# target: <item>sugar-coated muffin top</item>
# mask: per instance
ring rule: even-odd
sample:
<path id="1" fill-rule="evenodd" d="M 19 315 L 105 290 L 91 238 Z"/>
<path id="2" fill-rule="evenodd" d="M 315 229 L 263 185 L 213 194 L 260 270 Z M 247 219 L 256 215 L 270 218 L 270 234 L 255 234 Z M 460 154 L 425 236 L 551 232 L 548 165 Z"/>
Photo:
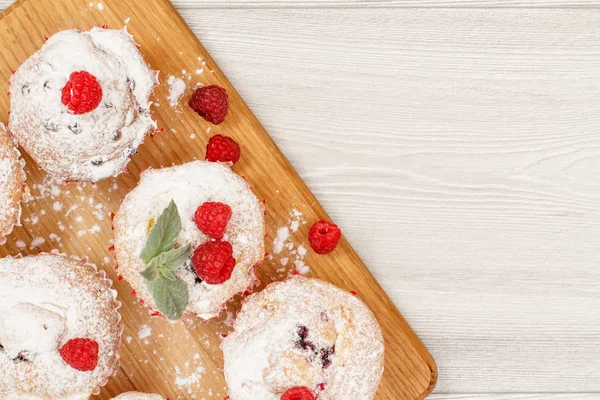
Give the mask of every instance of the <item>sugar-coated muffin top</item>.
<path id="1" fill-rule="evenodd" d="M 373 398 L 378 387 L 383 371 L 384 345 L 380 327 L 369 309 L 357 297 L 326 282 L 296 275 L 286 281 L 273 283 L 260 292 L 248 297 L 237 317 L 234 331 L 225 338 L 222 344 L 224 355 L 224 371 L 231 400 L 279 400 L 282 394 L 293 387 L 305 387 L 321 400 L 369 400 Z"/>
<path id="2" fill-rule="evenodd" d="M 116 292 L 110 288 L 111 281 L 105 278 L 104 272 L 98 272 L 95 266 L 78 259 L 56 254 L 42 254 L 35 256 L 0 259 L 0 351 L 0 399 L 26 398 L 31 399 L 78 399 L 89 395 L 103 385 L 118 367 L 118 351 L 123 328 L 117 308 L 121 305 L 116 300 Z M 97 343 L 97 365 L 90 371 L 77 370 L 66 362 L 60 354 L 66 344 L 75 339 L 86 339 Z"/>
<path id="3" fill-rule="evenodd" d="M 67 30 L 56 33 L 35 53 L 20 66 L 10 80 L 11 104 L 9 127 L 19 143 L 36 161 L 43 169 L 65 180 L 97 181 L 121 173 L 147 134 L 157 126 L 151 117 L 149 97 L 157 83 L 157 76 L 144 60 L 130 35 L 124 30 L 114 30 L 95 28 L 90 31 Z M 78 113 L 65 104 L 66 100 L 75 98 L 84 101 L 90 97 L 90 88 L 83 83 L 95 80 L 101 89 L 99 104 L 94 104 L 83 113 Z M 91 75 L 94 79 L 83 80 L 81 72 Z M 73 72 L 80 75 L 78 79 L 73 78 Z"/>

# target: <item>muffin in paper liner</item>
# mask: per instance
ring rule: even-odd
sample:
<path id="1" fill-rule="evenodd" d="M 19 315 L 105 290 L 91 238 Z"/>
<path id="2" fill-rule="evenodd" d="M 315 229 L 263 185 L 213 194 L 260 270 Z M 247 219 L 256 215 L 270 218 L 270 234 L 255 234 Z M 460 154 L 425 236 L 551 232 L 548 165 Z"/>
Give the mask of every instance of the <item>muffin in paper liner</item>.
<path id="1" fill-rule="evenodd" d="M 150 98 L 158 84 L 158 71 L 153 71 L 138 49 L 133 39 L 126 29 L 116 30 L 95 27 L 88 31 L 71 29 L 58 32 L 51 36 L 40 49 L 23 62 L 10 79 L 10 94 L 11 110 L 8 126 L 23 149 L 46 171 L 64 180 L 95 182 L 121 173 L 147 135 L 156 130 L 157 124 L 152 118 Z M 100 103 L 91 110 L 76 112 L 69 107 L 71 98 L 82 87 L 93 90 L 76 79 L 84 73 L 91 75 L 101 88 Z M 92 97 L 87 91 L 80 98 Z M 80 88 L 68 90 L 73 85 Z"/>
<path id="2" fill-rule="evenodd" d="M 327 282 L 297 275 L 285 281 L 272 283 L 261 291 L 246 298 L 236 319 L 234 331 L 223 340 L 224 372 L 231 400 L 279 400 L 283 393 L 294 387 L 304 386 L 321 400 L 337 400 L 342 399 L 373 400 L 383 372 L 384 343 L 380 327 L 373 314 L 363 302 L 355 296 Z"/>
<path id="3" fill-rule="evenodd" d="M 98 394 L 109 378 L 119 370 L 119 350 L 124 327 L 118 310 L 122 304 L 116 299 L 117 294 L 105 272 L 83 258 L 70 257 L 56 252 L 23 257 L 19 256 L 0 259 L 0 292 L 3 298 L 0 307 L 0 400 L 75 400 L 86 399 L 93 394 Z M 76 338 L 92 339 L 98 343 L 98 364 L 93 371 L 79 371 L 71 367 L 62 358 L 58 350 L 68 341 Z"/>
<path id="4" fill-rule="evenodd" d="M 6 129 L 4 125 L 0 121 L 0 203 L 3 207 L 0 207 L 0 244 L 6 243 L 6 236 L 12 232 L 14 227 L 20 225 L 21 209 L 21 202 L 29 200 L 29 190 L 25 183 L 26 177 L 24 169 L 25 162 L 21 157 L 21 155 L 11 134 Z"/>
<path id="5" fill-rule="evenodd" d="M 203 319 L 210 319 L 218 315 L 232 297 L 252 287 L 256 282 L 255 268 L 261 264 L 264 257 L 264 207 L 252 192 L 248 183 L 224 164 L 202 161 L 194 161 L 182 165 L 157 169 L 148 169 L 142 173 L 138 185 L 127 194 L 114 218 L 114 252 L 119 268 L 119 272 L 135 291 L 137 295 L 152 312 L 159 311 L 143 277 L 140 273 L 145 267 L 140 254 L 146 243 L 150 228 L 172 199 L 177 205 L 182 227 L 177 239 L 178 246 L 192 245 L 189 257 L 175 272 L 185 282 L 189 292 L 189 302 L 185 310 L 186 314 L 194 314 Z M 207 284 L 196 274 L 191 260 L 194 250 L 211 239 L 199 230 L 194 220 L 195 210 L 205 202 L 221 202 L 230 206 L 232 211 L 223 239 L 231 243 L 236 264 L 230 279 L 220 284 Z"/>

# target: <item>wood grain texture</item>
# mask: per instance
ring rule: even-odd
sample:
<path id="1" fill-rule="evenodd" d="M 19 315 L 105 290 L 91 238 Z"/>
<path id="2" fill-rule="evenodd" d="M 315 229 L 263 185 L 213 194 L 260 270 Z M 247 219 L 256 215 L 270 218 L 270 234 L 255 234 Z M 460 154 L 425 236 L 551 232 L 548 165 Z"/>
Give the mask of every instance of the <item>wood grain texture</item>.
<path id="1" fill-rule="evenodd" d="M 17 228 L 0 251 L 0 255 L 32 254 L 57 248 L 68 254 L 85 256 L 108 272 L 123 304 L 121 311 L 126 328 L 120 373 L 103 388 L 99 398 L 108 399 L 126 390 L 154 392 L 171 399 L 197 397 L 224 398 L 226 394 L 219 343 L 232 324 L 232 312 L 239 307 L 239 301 L 230 303 L 228 313 L 223 312 L 220 319 L 206 322 L 191 318 L 172 324 L 162 318 L 152 318 L 140 308 L 134 292 L 110 265 L 111 223 L 108 213 L 116 211 L 124 195 L 135 186 L 141 172 L 147 169 L 188 162 L 203 156 L 209 136 L 220 133 L 233 137 L 243 149 L 243 158 L 232 168 L 248 181 L 257 197 L 265 201 L 265 229 L 272 239 L 278 227 L 288 225 L 291 211 L 300 212 L 305 222 L 292 236 L 295 243 L 305 243 L 308 229 L 314 221 L 329 217 L 214 62 L 168 1 L 107 0 L 100 8 L 85 0 L 22 0 L 7 9 L 0 18 L 0 82 L 5 82 L 0 94 L 0 120 L 6 121 L 10 106 L 7 83 L 13 70 L 44 43 L 44 36 L 74 27 L 85 29 L 105 24 L 119 28 L 128 20 L 128 27 L 150 65 L 160 70 L 163 77 L 184 74 L 188 89 L 179 107 L 167 105 L 169 89 L 165 81 L 156 90 L 155 116 L 159 126 L 167 130 L 148 138 L 122 175 L 93 184 L 70 183 L 54 187 L 47 185 L 47 176 L 27 157 L 28 184 L 33 188 L 35 199 L 24 206 L 23 216 L 24 226 Z M 324 257 L 309 251 L 304 259 L 310 266 L 310 275 L 329 281 L 346 290 L 355 292 L 371 309 L 381 325 L 386 347 L 384 373 L 376 398 L 383 400 L 421 400 L 432 390 L 437 378 L 436 365 L 426 349 L 344 238 L 334 252 Z M 225 87 L 229 95 L 229 113 L 224 123 L 214 126 L 203 120 L 185 105 L 196 83 Z M 293 274 L 294 265 L 283 268 L 267 256 L 257 273 L 262 285 Z M 44 181 L 51 194 L 43 194 Z"/>
<path id="2" fill-rule="evenodd" d="M 440 367 L 439 391 L 456 393 L 600 391 L 600 311 L 594 306 L 600 299 L 599 250 L 594 238 L 600 235 L 599 147 L 600 53 L 600 20 L 596 11 L 464 10 L 251 10 L 187 11 L 183 14 L 314 192 L 319 198 L 432 351 Z"/>
<path id="3" fill-rule="evenodd" d="M 600 2 L 595 0 L 475 0 L 176 0 L 172 2 L 179 10 L 190 9 L 218 9 L 223 8 L 228 9 L 251 8 L 273 9 L 286 8 L 315 8 L 319 9 L 334 8 L 456 8 L 532 8 L 536 9 L 555 8 L 600 8 Z M 13 0 L 0 0 L 0 9 L 7 7 L 11 4 Z M 97 0 L 91 3 L 98 4 Z"/>

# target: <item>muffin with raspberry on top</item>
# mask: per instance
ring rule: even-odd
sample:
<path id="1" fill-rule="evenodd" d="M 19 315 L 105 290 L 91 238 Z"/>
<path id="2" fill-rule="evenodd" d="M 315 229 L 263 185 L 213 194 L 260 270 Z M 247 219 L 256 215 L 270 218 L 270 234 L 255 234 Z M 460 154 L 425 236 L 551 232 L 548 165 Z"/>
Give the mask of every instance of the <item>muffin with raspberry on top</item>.
<path id="1" fill-rule="evenodd" d="M 139 184 L 126 196 L 114 218 L 114 250 L 120 273 L 131 285 L 137 295 L 154 314 L 161 314 L 171 320 L 180 319 L 184 313 L 193 313 L 204 319 L 215 317 L 231 297 L 249 288 L 255 281 L 254 267 L 260 263 L 264 256 L 264 217 L 263 205 L 252 192 L 247 182 L 222 163 L 195 161 L 183 165 L 159 169 L 149 169 L 142 174 Z"/>
<path id="2" fill-rule="evenodd" d="M 10 80 L 10 92 L 11 108 L 9 128 L 19 143 L 45 171 L 65 180 L 97 181 L 117 174 L 123 171 L 131 156 L 135 154 L 146 135 L 157 128 L 151 116 L 149 99 L 157 83 L 157 75 L 144 60 L 132 38 L 125 30 L 114 30 L 94 28 L 90 31 L 64 30 L 50 37 L 45 44 L 19 67 Z"/>
<path id="3" fill-rule="evenodd" d="M 118 310 L 120 304 L 116 299 L 116 291 L 111 289 L 112 282 L 92 264 L 82 260 L 57 254 L 41 254 L 36 256 L 0 259 L 0 292 L 2 296 L 0 307 L 0 399 L 21 400 L 84 400 L 97 393 L 118 368 L 118 353 L 123 326 Z"/>
<path id="4" fill-rule="evenodd" d="M 383 372 L 384 346 L 381 330 L 374 316 L 365 304 L 352 294 L 326 282 L 301 276 L 294 276 L 286 281 L 272 283 L 262 291 L 248 297 L 237 316 L 235 330 L 223 340 L 224 372 L 231 400 L 346 400 L 373 400 Z"/>

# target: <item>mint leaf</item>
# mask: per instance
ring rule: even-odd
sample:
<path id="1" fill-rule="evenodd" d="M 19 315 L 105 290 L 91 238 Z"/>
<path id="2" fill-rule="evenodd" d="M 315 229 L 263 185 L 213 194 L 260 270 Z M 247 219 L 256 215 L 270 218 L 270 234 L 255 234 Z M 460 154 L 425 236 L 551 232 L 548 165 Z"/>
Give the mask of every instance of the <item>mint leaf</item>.
<path id="1" fill-rule="evenodd" d="M 159 278 L 153 281 L 147 281 L 147 283 L 149 290 L 152 294 L 158 310 L 170 320 L 176 320 L 180 319 L 189 301 L 189 295 L 187 286 L 181 279 L 177 277 L 172 281 L 161 276 Z"/>
<path id="2" fill-rule="evenodd" d="M 143 277 L 148 281 L 152 281 L 156 280 L 159 276 L 159 270 L 155 261 L 158 258 L 155 258 L 151 260 L 151 261 L 146 267 L 143 271 L 140 272 Z"/>
<path id="3" fill-rule="evenodd" d="M 171 281 L 175 281 L 177 279 L 175 275 L 169 270 L 165 268 L 161 268 L 159 271 L 159 274 L 163 277 Z"/>
<path id="4" fill-rule="evenodd" d="M 171 271 L 173 271 L 180 267 L 186 260 L 188 258 L 191 246 L 189 243 L 188 245 L 171 250 L 167 252 L 161 253 L 159 257 L 160 265 L 166 268 Z"/>
<path id="5" fill-rule="evenodd" d="M 150 231 L 144 248 L 140 254 L 140 257 L 145 264 L 148 264 L 153 258 L 166 251 L 172 248 L 181 229 L 181 221 L 176 204 L 172 199 L 167 208 L 165 208 L 152 227 Z"/>

